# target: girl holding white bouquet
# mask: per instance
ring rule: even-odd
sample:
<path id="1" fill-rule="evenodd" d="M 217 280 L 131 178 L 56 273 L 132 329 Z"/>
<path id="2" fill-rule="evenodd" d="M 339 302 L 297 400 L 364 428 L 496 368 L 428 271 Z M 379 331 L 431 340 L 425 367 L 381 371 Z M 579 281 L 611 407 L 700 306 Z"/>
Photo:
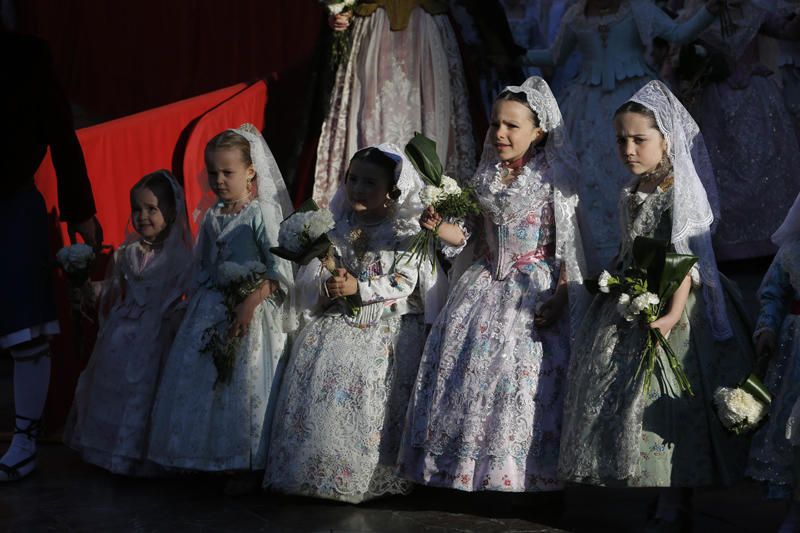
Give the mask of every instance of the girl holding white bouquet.
<path id="1" fill-rule="evenodd" d="M 718 271 L 711 243 L 711 232 L 718 206 L 712 171 L 700 131 L 691 116 L 663 83 L 652 80 L 616 111 L 615 120 L 618 154 L 634 177 L 621 195 L 622 245 L 613 271 L 624 276 L 603 276 L 600 281 L 601 292 L 595 298 L 578 333 L 570 367 L 570 385 L 565 404 L 559 473 L 565 481 L 604 486 L 661 487 L 651 526 L 671 528 L 691 519 L 689 487 L 730 485 L 743 476 L 749 440 L 726 429 L 714 408 L 714 393 L 721 387 L 734 388 L 750 374 L 754 357 L 747 324 L 739 300 L 729 283 Z M 618 282 L 637 278 L 635 267 L 643 268 L 638 245 L 657 242 L 673 259 L 698 261 L 673 277 L 674 293 L 662 303 L 654 293 L 666 294 L 653 286 L 617 295 Z M 651 334 L 667 339 L 669 351 L 661 345 L 651 350 Z M 660 314 L 651 310 L 663 303 Z M 654 360 L 647 362 L 644 353 L 652 355 Z"/>
<path id="2" fill-rule="evenodd" d="M 539 77 L 531 77 L 520 87 L 509 87 L 497 97 L 479 168 L 471 182 L 482 212 L 489 249 L 456 283 L 428 338 L 410 404 L 399 460 L 399 474 L 417 483 L 469 491 L 553 491 L 562 488 L 557 473 L 563 399 L 566 392 L 571 333 L 576 326 L 585 296 L 582 281 L 586 275 L 581 240 L 576 217 L 577 197 L 575 190 L 577 162 L 565 134 L 560 110 L 547 84 Z M 444 222 L 438 207 L 430 207 L 419 220 L 422 227 L 439 235 L 446 256 L 455 256 L 471 237 L 463 223 Z"/>
<path id="3" fill-rule="evenodd" d="M 177 331 L 183 311 L 183 298 L 188 285 L 185 265 L 191 261 L 191 238 L 182 190 L 169 172 L 162 170 L 143 177 L 130 191 L 132 233 L 115 252 L 110 275 L 104 282 L 100 299 L 101 326 L 92 356 L 77 385 L 74 402 L 64 432 L 64 441 L 79 452 L 84 460 L 118 474 L 131 475 L 153 474 L 158 470 L 146 460 L 150 416 L 163 363 Z"/>
<path id="4" fill-rule="evenodd" d="M 167 360 L 153 413 L 149 456 L 151 460 L 166 467 L 186 470 L 235 472 L 263 470 L 266 462 L 267 431 L 264 426 L 267 404 L 277 364 L 282 355 L 293 319 L 289 296 L 293 283 L 292 264 L 273 255 L 269 247 L 277 245 L 278 224 L 292 208 L 280 173 L 268 147 L 255 127 L 246 124 L 237 129 L 224 131 L 210 140 L 206 147 L 205 156 L 210 186 L 220 200 L 204 216 L 196 248 L 197 290 L 189 301 L 186 315 Z"/>
<path id="5" fill-rule="evenodd" d="M 309 309 L 310 322 L 301 330 L 291 352 L 276 403 L 265 486 L 280 492 L 358 503 L 386 494 L 408 493 L 412 485 L 393 474 L 410 389 L 416 374 L 426 332 L 425 315 L 435 316 L 436 278 L 429 263 L 418 265 L 410 259 L 409 247 L 419 228 L 421 178 L 403 152 L 392 144 L 358 150 L 352 159 L 343 187 L 337 193 L 331 205 L 335 227 L 328 234 L 338 269 L 314 259 L 298 273 L 298 290 L 303 309 Z"/>

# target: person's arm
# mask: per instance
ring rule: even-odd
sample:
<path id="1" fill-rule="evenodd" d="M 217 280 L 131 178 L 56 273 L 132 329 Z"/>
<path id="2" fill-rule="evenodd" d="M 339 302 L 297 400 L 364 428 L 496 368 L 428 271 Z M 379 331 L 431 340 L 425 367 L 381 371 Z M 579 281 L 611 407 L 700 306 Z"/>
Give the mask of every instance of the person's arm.
<path id="1" fill-rule="evenodd" d="M 788 305 L 793 295 L 793 289 L 787 273 L 782 266 L 784 252 L 780 251 L 773 261 L 764 278 L 758 292 L 758 298 L 760 305 L 760 310 L 753 338 L 756 343 L 757 354 L 759 358 L 769 357 L 775 351 L 777 343 L 777 336 L 788 311 Z"/>
<path id="2" fill-rule="evenodd" d="M 697 38 L 699 34 L 713 23 L 719 10 L 719 0 L 709 0 L 688 19 L 681 22 L 677 22 L 671 18 L 657 6 L 649 1 L 644 4 L 653 25 L 653 35 L 677 44 L 685 44 Z M 642 3 L 642 0 L 635 0 Z"/>
<path id="3" fill-rule="evenodd" d="M 38 57 L 40 81 L 43 128 L 46 141 L 50 147 L 53 164 L 57 178 L 60 219 L 71 225 L 73 230 L 78 231 L 88 243 L 100 244 L 100 229 L 93 219 L 96 209 L 90 181 L 87 172 L 83 153 L 74 128 L 70 105 L 57 80 L 50 54 L 43 43 Z"/>
<path id="4" fill-rule="evenodd" d="M 664 336 L 668 335 L 671 330 L 677 323 L 680 319 L 685 308 L 692 285 L 692 280 L 691 276 L 687 274 L 672 297 L 668 307 L 667 313 L 650 324 L 650 328 L 659 329 Z"/>
<path id="5" fill-rule="evenodd" d="M 529 50 L 523 58 L 523 64 L 528 65 L 542 67 L 553 67 L 561 65 L 567 60 L 574 49 L 576 44 L 576 37 L 571 25 L 572 16 L 570 10 L 563 17 L 556 39 L 551 47 L 544 49 L 537 49 Z"/>

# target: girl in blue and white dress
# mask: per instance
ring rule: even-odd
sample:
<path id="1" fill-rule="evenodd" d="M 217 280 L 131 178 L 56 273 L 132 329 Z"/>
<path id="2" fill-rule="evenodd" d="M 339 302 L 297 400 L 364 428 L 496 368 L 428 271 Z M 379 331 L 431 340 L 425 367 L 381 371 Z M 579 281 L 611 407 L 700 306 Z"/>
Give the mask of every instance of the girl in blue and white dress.
<path id="1" fill-rule="evenodd" d="M 241 471 L 263 470 L 266 462 L 267 432 L 264 426 L 269 395 L 278 362 L 283 354 L 292 320 L 289 293 L 294 283 L 291 263 L 273 255 L 269 249 L 278 244 L 278 228 L 281 220 L 292 211 L 283 181 L 268 147 L 257 130 L 249 124 L 234 130 L 226 130 L 209 141 L 205 154 L 210 186 L 220 201 L 206 212 L 201 226 L 196 252 L 196 291 L 189 300 L 186 315 L 167 359 L 152 418 L 149 459 L 165 467 L 198 471 Z M 243 267 L 261 263 L 263 282 L 235 308 L 231 322 L 224 302 L 222 266 L 226 263 Z M 213 356 L 206 349 L 209 329 L 223 338 L 239 337 L 229 377 L 221 381 Z"/>

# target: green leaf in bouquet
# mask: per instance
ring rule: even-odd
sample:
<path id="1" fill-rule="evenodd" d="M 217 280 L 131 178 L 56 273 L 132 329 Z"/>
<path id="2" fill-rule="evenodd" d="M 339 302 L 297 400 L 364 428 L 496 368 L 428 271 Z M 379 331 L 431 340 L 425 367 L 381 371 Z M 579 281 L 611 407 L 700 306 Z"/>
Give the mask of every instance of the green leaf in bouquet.
<path id="1" fill-rule="evenodd" d="M 765 405 L 771 405 L 772 397 L 767 388 L 759 378 L 754 374 L 750 374 L 739 387 L 750 394 Z"/>
<path id="2" fill-rule="evenodd" d="M 274 247 L 270 248 L 271 252 L 279 257 L 292 261 L 301 265 L 307 265 L 311 260 L 325 256 L 332 245 L 332 243 L 327 235 L 322 235 L 306 249 L 299 253 L 280 247 Z"/>
<path id="3" fill-rule="evenodd" d="M 417 132 L 405 148 L 405 153 L 415 168 L 426 182 L 438 188 L 441 184 L 441 179 L 444 169 L 436 151 L 436 142 L 422 134 Z"/>
<path id="4" fill-rule="evenodd" d="M 667 253 L 665 257 L 659 286 L 659 298 L 663 301 L 667 301 L 672 297 L 698 260 L 698 256 L 672 253 Z"/>
<path id="5" fill-rule="evenodd" d="M 662 240 L 645 237 L 638 237 L 634 240 L 632 252 L 635 264 L 637 268 L 645 272 L 648 286 L 652 288 L 659 287 L 668 243 Z"/>
<path id="6" fill-rule="evenodd" d="M 448 196 L 443 200 L 435 204 L 436 212 L 444 218 L 462 218 L 469 215 L 478 215 L 481 211 L 474 193 L 474 189 L 466 187 L 462 189 L 460 194 L 453 194 Z"/>
<path id="7" fill-rule="evenodd" d="M 317 211 L 320 209 L 318 205 L 313 198 L 310 198 L 303 203 L 295 210 L 296 211 L 283 220 L 287 220 L 296 213 L 309 212 Z"/>

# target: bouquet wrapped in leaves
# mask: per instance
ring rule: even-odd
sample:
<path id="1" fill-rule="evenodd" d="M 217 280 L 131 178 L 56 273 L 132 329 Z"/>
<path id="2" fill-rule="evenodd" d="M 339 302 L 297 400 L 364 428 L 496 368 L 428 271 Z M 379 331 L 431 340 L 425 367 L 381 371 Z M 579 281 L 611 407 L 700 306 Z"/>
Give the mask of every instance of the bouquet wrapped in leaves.
<path id="1" fill-rule="evenodd" d="M 236 355 L 240 342 L 240 337 L 229 335 L 229 329 L 235 317 L 237 306 L 264 283 L 267 267 L 259 261 L 252 261 L 244 264 L 240 264 L 233 262 L 223 262 L 220 266 L 217 273 L 217 285 L 223 294 L 226 311 L 226 319 L 222 322 L 214 325 L 206 329 L 203 334 L 203 345 L 201 352 L 211 354 L 217 373 L 216 384 L 228 382 L 232 372 Z"/>
<path id="2" fill-rule="evenodd" d="M 68 283 L 68 295 L 74 331 L 75 353 L 80 358 L 84 358 L 86 352 L 84 343 L 82 322 L 84 318 L 92 322 L 91 317 L 87 311 L 95 305 L 95 298 L 89 282 L 90 270 L 96 258 L 94 249 L 86 244 L 79 243 L 61 248 L 56 255 L 56 262 L 64 272 Z"/>
<path id="3" fill-rule="evenodd" d="M 313 199 L 309 199 L 281 223 L 279 231 L 279 246 L 271 248 L 271 252 L 280 257 L 305 266 L 314 258 L 318 258 L 325 269 L 335 276 L 337 274 L 336 263 L 333 254 L 333 245 L 327 234 L 336 226 L 331 212 L 327 209 L 320 209 Z M 345 297 L 344 301 L 350 314 L 354 315 L 358 313 L 360 307 L 349 297 Z"/>
<path id="4" fill-rule="evenodd" d="M 758 427 L 762 420 L 766 417 L 772 398 L 766 387 L 755 374 L 750 374 L 739 387 L 733 388 L 719 387 L 714 394 L 714 403 L 721 422 L 728 430 L 738 435 L 747 433 Z"/>
<path id="5" fill-rule="evenodd" d="M 331 68 L 334 72 L 342 62 L 346 60 L 350 52 L 351 44 L 351 29 L 349 28 L 343 31 L 334 32 L 331 56 Z M 347 13 L 352 11 L 357 3 L 357 0 L 319 0 L 327 9 L 329 15 L 338 15 Z"/>
<path id="6" fill-rule="evenodd" d="M 419 194 L 421 203 L 427 208 L 431 207 L 446 220 L 466 217 L 481 212 L 472 189 L 468 187 L 461 188 L 456 181 L 443 173 L 443 166 L 437 154 L 435 141 L 417 132 L 405 149 L 405 153 L 427 185 Z M 418 257 L 420 262 L 429 260 L 434 270 L 436 265 L 435 254 L 432 249 L 434 243 L 435 231 L 423 230 L 415 236 L 410 249 L 410 261 Z"/>
<path id="7" fill-rule="evenodd" d="M 693 396 L 691 385 L 671 346 L 659 329 L 650 327 L 664 312 L 667 304 L 692 268 L 699 259 L 695 256 L 667 252 L 667 242 L 643 237 L 637 237 L 633 246 L 634 266 L 626 271 L 620 276 L 614 276 L 604 270 L 597 282 L 598 289 L 604 293 L 616 293 L 618 298 L 617 310 L 629 322 L 641 321 L 648 330 L 635 378 L 644 373 L 643 392 L 649 392 L 659 348 L 664 352 L 671 370 L 681 390 Z"/>

